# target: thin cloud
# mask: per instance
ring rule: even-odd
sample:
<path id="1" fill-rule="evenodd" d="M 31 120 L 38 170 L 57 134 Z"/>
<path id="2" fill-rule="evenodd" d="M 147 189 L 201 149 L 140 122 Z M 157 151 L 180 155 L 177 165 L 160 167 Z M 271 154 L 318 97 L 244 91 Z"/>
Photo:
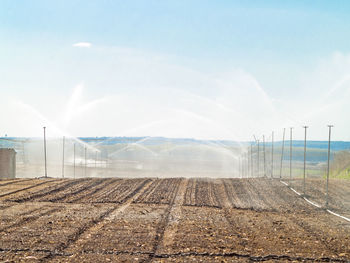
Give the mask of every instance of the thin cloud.
<path id="1" fill-rule="evenodd" d="M 89 48 L 93 45 L 91 43 L 87 42 L 80 42 L 73 44 L 73 47 L 88 48 Z"/>

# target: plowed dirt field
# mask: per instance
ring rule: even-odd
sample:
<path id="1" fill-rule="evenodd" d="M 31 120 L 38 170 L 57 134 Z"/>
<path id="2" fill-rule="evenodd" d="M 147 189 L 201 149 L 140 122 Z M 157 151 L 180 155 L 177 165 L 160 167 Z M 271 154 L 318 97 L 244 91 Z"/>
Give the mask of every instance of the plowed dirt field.
<path id="1" fill-rule="evenodd" d="M 107 179 L 88 178 L 75 180 L 69 179 L 21 179 L 0 181 L 0 262 L 253 262 L 257 261 L 276 262 L 350 262 L 350 223 L 311 205 L 277 180 L 267 179 L 193 179 L 171 178 L 164 179 L 148 178 L 129 179 L 111 178 Z M 349 192 L 343 184 L 340 189 Z"/>

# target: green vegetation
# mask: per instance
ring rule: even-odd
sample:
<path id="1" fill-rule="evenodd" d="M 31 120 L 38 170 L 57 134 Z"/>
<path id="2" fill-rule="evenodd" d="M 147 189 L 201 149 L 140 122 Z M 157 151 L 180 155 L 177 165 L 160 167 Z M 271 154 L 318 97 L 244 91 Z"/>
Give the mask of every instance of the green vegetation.
<path id="1" fill-rule="evenodd" d="M 346 151 L 340 151 L 334 154 L 334 158 L 330 165 L 330 176 L 331 178 L 344 179 L 350 180 L 350 152 Z"/>

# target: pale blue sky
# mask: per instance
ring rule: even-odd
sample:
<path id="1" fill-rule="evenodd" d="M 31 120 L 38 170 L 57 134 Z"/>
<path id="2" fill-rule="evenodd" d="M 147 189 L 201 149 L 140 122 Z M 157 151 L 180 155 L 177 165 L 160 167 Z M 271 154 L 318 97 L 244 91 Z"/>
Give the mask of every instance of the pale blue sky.
<path id="1" fill-rule="evenodd" d="M 349 125 L 345 124 L 346 119 L 350 69 L 350 21 L 349 17 L 350 5 L 348 1 L 130 1 L 28 1 L 0 0 L 0 85 L 2 96 L 2 109 L 0 115 L 4 121 L 0 127 L 0 134 L 28 136 L 39 135 L 41 131 L 37 128 L 49 121 L 60 132 L 76 136 L 129 135 L 159 135 L 175 137 L 250 139 L 252 133 L 262 134 L 291 125 L 298 127 L 307 122 L 315 126 L 314 139 L 323 139 L 325 125 L 331 122 L 338 126 L 338 139 L 350 140 Z M 17 121 L 5 116 L 14 109 L 22 116 Z M 72 46 L 82 42 L 91 43 L 90 47 Z M 236 129 L 237 122 L 245 128 Z M 177 129 L 178 125 L 189 128 Z"/>

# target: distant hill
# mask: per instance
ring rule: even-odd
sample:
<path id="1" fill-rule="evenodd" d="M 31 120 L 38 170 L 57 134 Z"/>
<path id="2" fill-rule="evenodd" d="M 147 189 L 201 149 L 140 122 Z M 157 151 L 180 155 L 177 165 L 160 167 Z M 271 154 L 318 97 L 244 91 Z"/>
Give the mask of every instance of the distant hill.
<path id="1" fill-rule="evenodd" d="M 226 146 L 238 146 L 250 146 L 251 144 L 255 145 L 255 142 L 249 141 L 242 141 L 242 142 L 226 140 L 201 140 L 190 138 L 177 138 L 155 137 L 78 137 L 78 139 L 88 143 L 96 143 L 98 142 L 103 145 L 123 144 L 128 143 L 132 143 L 139 142 L 145 145 L 155 145 L 164 143 L 183 144 L 188 144 L 192 143 L 201 144 L 206 144 L 210 143 L 219 145 L 222 144 Z M 31 140 L 42 140 L 42 138 L 18 137 L 0 137 L 0 146 L 3 147 L 10 146 L 17 143 L 24 143 Z M 350 150 L 350 142 L 346 141 L 332 141 L 331 144 L 331 150 L 334 151 Z M 307 141 L 307 148 L 322 149 L 328 149 L 328 141 Z M 304 140 L 294 140 L 293 143 L 293 147 L 304 147 Z M 282 141 L 276 141 L 274 145 L 277 151 L 282 145 Z M 285 142 L 285 148 L 289 147 L 289 142 L 287 139 Z M 266 141 L 266 147 L 271 147 L 271 143 Z M 262 146 L 262 143 L 259 144 Z"/>

